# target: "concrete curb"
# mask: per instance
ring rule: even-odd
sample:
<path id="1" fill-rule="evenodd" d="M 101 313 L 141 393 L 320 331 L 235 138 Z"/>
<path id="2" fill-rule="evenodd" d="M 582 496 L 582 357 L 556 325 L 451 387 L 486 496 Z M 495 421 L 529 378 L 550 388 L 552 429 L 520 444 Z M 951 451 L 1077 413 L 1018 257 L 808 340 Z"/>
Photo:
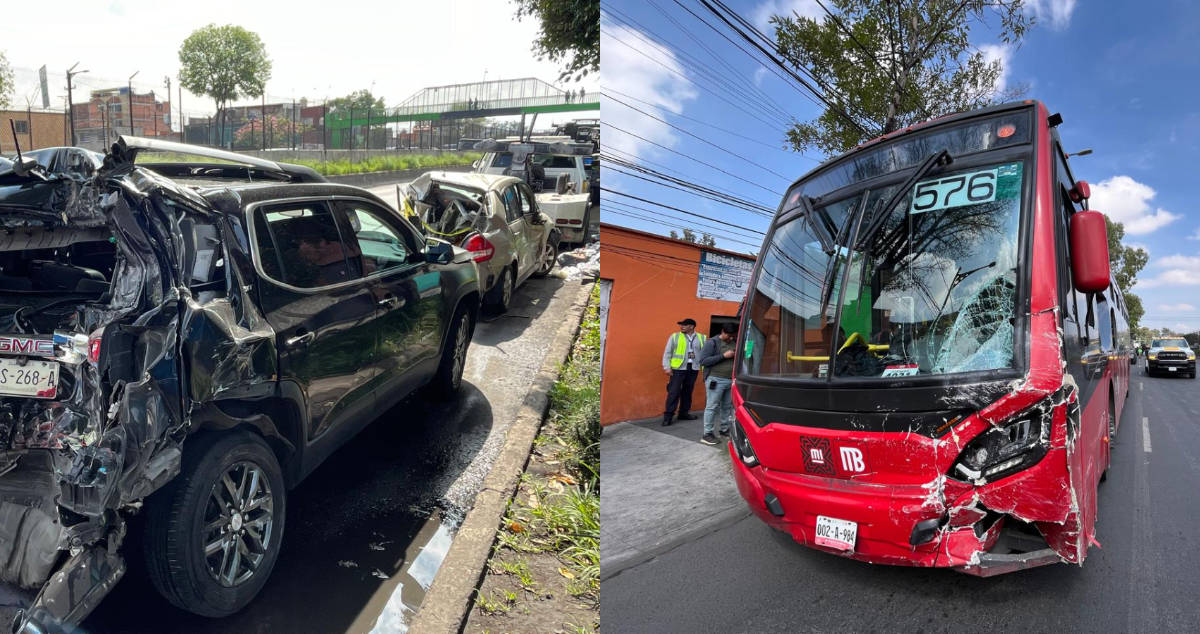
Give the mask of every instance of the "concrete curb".
<path id="1" fill-rule="evenodd" d="M 474 592 L 484 574 L 499 525 L 526 465 L 533 442 L 548 406 L 548 393 L 558 378 L 560 367 L 567 357 L 580 326 L 582 317 L 593 283 L 581 284 L 554 339 L 550 342 L 548 354 L 524 399 L 516 418 L 507 431 L 504 447 L 485 479 L 483 486 L 455 537 L 446 556 L 409 628 L 409 632 L 459 632 L 471 607 Z"/>

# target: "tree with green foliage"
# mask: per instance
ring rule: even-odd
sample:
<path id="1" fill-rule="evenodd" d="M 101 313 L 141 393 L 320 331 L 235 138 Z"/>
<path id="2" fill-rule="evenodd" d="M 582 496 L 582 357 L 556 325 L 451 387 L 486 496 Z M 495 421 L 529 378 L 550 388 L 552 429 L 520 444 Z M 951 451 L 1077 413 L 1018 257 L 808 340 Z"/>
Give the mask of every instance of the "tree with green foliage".
<path id="1" fill-rule="evenodd" d="M 1144 312 L 1140 297 L 1131 291 L 1137 280 L 1137 276 L 1148 262 L 1148 254 L 1145 249 L 1126 246 L 1122 244 L 1125 231 L 1122 223 L 1115 222 L 1105 216 L 1107 230 L 1110 267 L 1118 287 L 1125 297 L 1130 326 L 1137 327 Z"/>
<path id="2" fill-rule="evenodd" d="M 546 58 L 563 66 L 558 80 L 564 80 L 572 76 L 577 80 L 588 74 L 599 70 L 600 58 L 600 0 L 515 0 L 518 6 L 517 17 L 534 16 L 542 22 L 540 32 L 532 48 L 539 59 Z"/>
<path id="3" fill-rule="evenodd" d="M 716 247 L 716 243 L 715 238 L 710 234 L 706 233 L 698 234 L 689 228 L 683 228 L 681 234 L 673 230 L 669 231 L 669 237 L 673 239 L 679 239 L 697 244 L 701 246 L 710 247 Z"/>
<path id="4" fill-rule="evenodd" d="M 0 50 L 0 109 L 7 109 L 10 105 L 15 82 L 13 71 L 4 52 Z"/>
<path id="5" fill-rule="evenodd" d="M 352 109 L 361 115 L 365 114 L 368 108 L 372 110 L 382 110 L 386 107 L 383 98 L 374 96 L 368 89 L 361 89 L 344 96 L 331 99 L 327 102 L 327 111 L 331 113 L 348 113 Z"/>
<path id="6" fill-rule="evenodd" d="M 266 82 L 271 78 L 272 64 L 258 35 L 239 26 L 210 24 L 191 33 L 183 42 L 178 53 L 181 65 L 179 79 L 183 87 L 196 94 L 211 97 L 214 101 L 222 130 L 227 104 L 241 97 L 258 97 L 264 94 Z"/>
<path id="7" fill-rule="evenodd" d="M 909 3 L 869 0 L 824 0 L 830 13 L 819 20 L 798 16 L 775 15 L 769 20 L 775 29 L 778 53 L 789 63 L 808 72 L 831 105 L 814 121 L 795 124 L 787 133 L 787 140 L 797 152 L 815 147 L 829 154 L 841 153 L 881 133 L 889 133 L 918 122 L 951 113 L 970 110 L 1019 96 L 1024 88 L 996 91 L 1004 67 L 1001 60 L 991 60 L 968 41 L 972 25 L 984 26 L 986 19 L 999 22 L 997 36 L 1003 44 L 1018 44 L 1033 20 L 1023 12 L 1023 0 L 919 0 Z"/>

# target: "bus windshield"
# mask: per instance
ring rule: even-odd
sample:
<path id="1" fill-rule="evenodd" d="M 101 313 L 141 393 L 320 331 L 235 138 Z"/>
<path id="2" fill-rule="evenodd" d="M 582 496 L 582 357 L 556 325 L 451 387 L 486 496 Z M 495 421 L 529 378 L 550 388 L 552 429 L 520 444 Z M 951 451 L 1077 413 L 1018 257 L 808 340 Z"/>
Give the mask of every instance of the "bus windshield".
<path id="1" fill-rule="evenodd" d="M 1028 161 L 1008 160 L 980 164 L 977 159 L 970 168 L 953 165 L 921 178 L 889 209 L 884 208 L 895 196 L 902 182 L 864 188 L 805 212 L 776 228 L 760 259 L 760 272 L 750 297 L 742 375 L 827 380 L 830 376 L 891 378 L 1014 368 L 1014 330 L 1017 316 L 1018 236 Z"/>

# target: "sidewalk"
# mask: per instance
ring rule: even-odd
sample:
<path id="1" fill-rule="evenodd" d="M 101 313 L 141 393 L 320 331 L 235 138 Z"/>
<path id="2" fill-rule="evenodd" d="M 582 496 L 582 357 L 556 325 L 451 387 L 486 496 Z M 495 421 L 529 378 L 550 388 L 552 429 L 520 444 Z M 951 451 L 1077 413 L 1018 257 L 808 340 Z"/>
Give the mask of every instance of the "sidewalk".
<path id="1" fill-rule="evenodd" d="M 659 419 L 619 423 L 606 427 L 601 437 L 601 580 L 607 579 L 628 568 L 645 562 L 664 552 L 748 515 L 750 511 L 736 490 L 726 442 L 710 447 L 699 442 L 702 432 L 702 411 L 697 411 L 697 420 L 676 422 L 663 428 Z"/>

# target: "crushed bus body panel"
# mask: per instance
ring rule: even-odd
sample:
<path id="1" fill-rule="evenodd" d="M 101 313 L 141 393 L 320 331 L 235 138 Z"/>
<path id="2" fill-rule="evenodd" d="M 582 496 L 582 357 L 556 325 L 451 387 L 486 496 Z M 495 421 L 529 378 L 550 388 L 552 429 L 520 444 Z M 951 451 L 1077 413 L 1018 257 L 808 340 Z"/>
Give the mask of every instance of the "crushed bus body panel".
<path id="1" fill-rule="evenodd" d="M 239 230 L 192 192 L 138 167 L 119 153 L 110 154 L 90 175 L 43 173 L 26 176 L 0 172 L 0 260 L 4 266 L 0 281 L 0 338 L 12 345 L 0 348 L 0 558 L 9 564 L 0 569 L 0 582 L 37 593 L 19 621 L 18 631 L 69 631 L 81 622 L 120 579 L 126 567 L 121 552 L 127 517 L 140 509 L 146 497 L 177 475 L 195 412 L 228 398 L 247 398 L 256 384 L 270 391 L 275 374 L 274 333 L 248 299 L 244 275 L 226 247 Z M 37 394 L 23 384 L 37 382 Z"/>
<path id="2" fill-rule="evenodd" d="M 1085 293 L 1073 289 L 1065 244 L 1074 204 L 1066 194 L 1075 186 L 1044 105 L 1030 101 L 944 118 L 875 140 L 819 167 L 791 186 L 766 238 L 744 307 L 733 395 L 736 421 L 729 450 L 739 491 L 759 519 L 813 548 L 871 563 L 949 568 L 987 577 L 1055 562 L 1082 564 L 1096 539 L 1097 491 L 1128 390 L 1129 335 L 1119 289 Z"/>

